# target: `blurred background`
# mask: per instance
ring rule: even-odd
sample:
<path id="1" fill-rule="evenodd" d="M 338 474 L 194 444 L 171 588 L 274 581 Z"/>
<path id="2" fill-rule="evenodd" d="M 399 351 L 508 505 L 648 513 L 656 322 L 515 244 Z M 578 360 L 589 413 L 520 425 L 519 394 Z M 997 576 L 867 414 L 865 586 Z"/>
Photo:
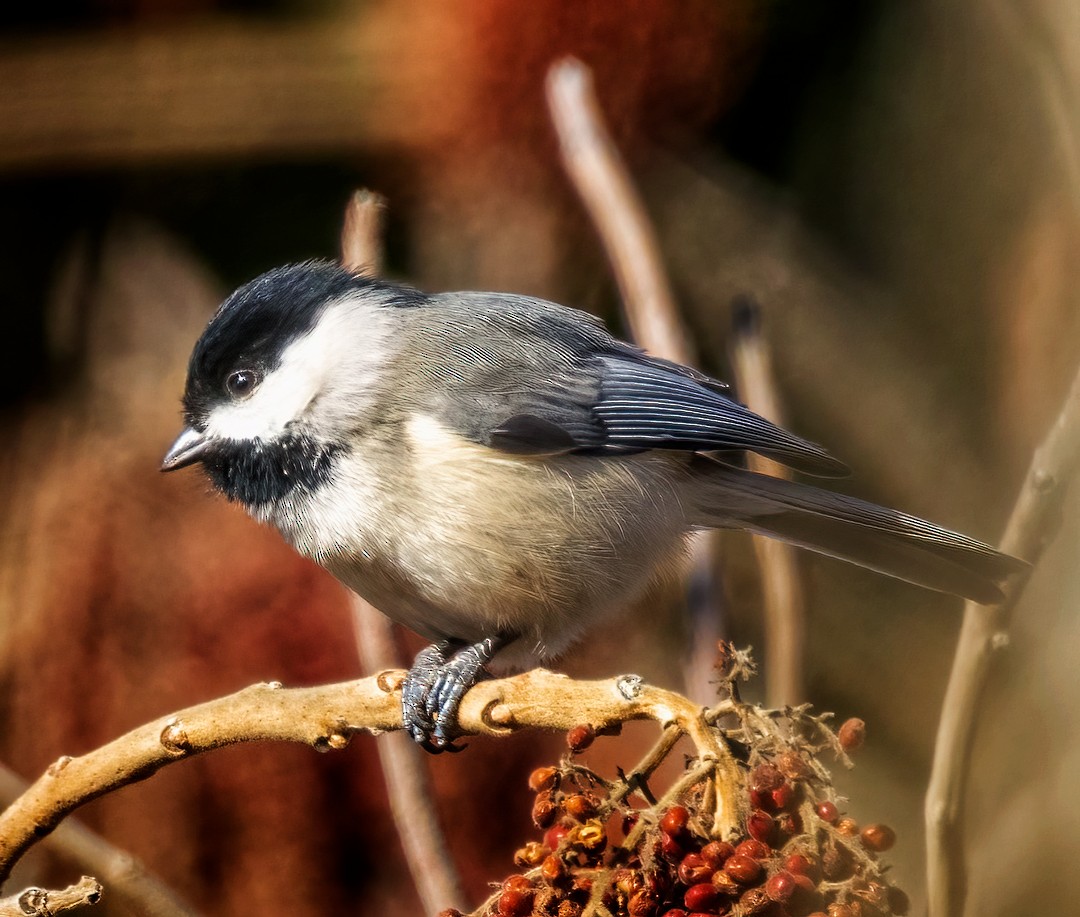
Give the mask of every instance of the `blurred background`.
<path id="1" fill-rule="evenodd" d="M 839 486 L 995 542 L 1036 444 L 1055 415 L 1080 357 L 1080 158 L 1080 8 L 1070 0 L 822 0 L 622 0 L 463 0 L 438 5 L 417 0 L 59 0 L 0 8 L 0 255 L 3 550 L 0 554 L 0 760 L 31 779 L 61 754 L 81 754 L 152 718 L 265 679 L 308 685 L 360 675 L 346 600 L 336 583 L 214 495 L 196 473 L 162 477 L 157 464 L 177 431 L 186 356 L 218 300 L 234 286 L 283 261 L 337 256 L 343 210 L 353 188 L 369 187 L 388 197 L 387 273 L 421 287 L 517 290 L 592 310 L 623 331 L 617 294 L 597 236 L 561 169 L 542 89 L 547 66 L 569 52 L 590 65 L 608 122 L 646 202 L 703 368 L 727 378 L 731 298 L 748 292 L 760 300 L 790 427 L 828 447 L 857 471 Z M 344 752 L 319 757 L 306 747 L 236 747 L 184 763 L 82 809 L 84 822 L 141 859 L 205 914 L 415 913 L 419 906 L 399 850 L 371 737 L 360 737 Z M 1075 491 L 1062 508 L 1063 527 L 1025 595 L 978 734 L 969 813 L 971 913 L 1073 912 L 1080 888 L 1072 860 L 1080 835 L 1077 649 L 1080 528 Z M 923 900 L 922 799 L 961 603 L 826 560 L 801 556 L 808 606 L 806 701 L 869 722 L 869 740 L 855 771 L 840 778 L 853 816 L 896 826 L 895 881 Z M 510 869 L 513 850 L 530 835 L 528 770 L 561 754 L 562 737 L 526 735 L 429 761 L 441 816 L 474 904 Z M 577 676 L 634 671 L 663 686 L 682 687 L 689 641 L 679 584 L 666 584 L 631 611 L 617 641 L 600 632 L 558 664 Z M 762 643 L 759 576 L 747 540 L 734 534 L 720 544 L 718 601 L 724 631 L 740 645 Z M 67 884 L 80 871 L 38 846 L 9 886 Z M 595 745 L 590 764 L 633 763 L 647 733 Z"/>

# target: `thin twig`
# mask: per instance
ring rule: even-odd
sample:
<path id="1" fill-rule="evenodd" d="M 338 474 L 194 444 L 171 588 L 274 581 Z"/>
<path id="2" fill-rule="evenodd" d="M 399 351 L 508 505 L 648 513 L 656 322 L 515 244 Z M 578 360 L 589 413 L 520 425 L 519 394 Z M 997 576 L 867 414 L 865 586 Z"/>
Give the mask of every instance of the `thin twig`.
<path id="1" fill-rule="evenodd" d="M 47 846 L 57 855 L 71 861 L 95 876 L 109 888 L 110 900 L 121 901 L 131 912 L 151 917 L 193 917 L 197 912 L 159 879 L 147 870 L 145 866 L 131 854 L 115 846 L 82 824 L 73 820 L 62 823 L 48 839 Z M 0 765 L 0 804 L 8 805 L 28 790 L 29 784 L 6 766 Z"/>
<path id="2" fill-rule="evenodd" d="M 459 875 L 439 824 L 429 775 L 421 752 L 404 732 L 387 736 L 376 745 L 394 820 L 417 892 L 426 911 L 432 913 L 448 907 L 462 908 L 465 899 Z M 341 241 L 342 264 L 368 277 L 380 275 L 383 265 L 383 227 L 386 210 L 386 198 L 366 189 L 355 191 L 347 205 Z M 363 671 L 370 673 L 402 666 L 402 658 L 394 640 L 393 624 L 377 608 L 353 594 L 350 603 L 358 652 Z"/>
<path id="3" fill-rule="evenodd" d="M 559 138 L 563 164 L 597 229 L 620 290 L 632 335 L 641 346 L 660 357 L 691 366 L 696 361 L 665 272 L 656 236 L 626 167 L 607 131 L 588 67 L 573 58 L 563 58 L 549 69 L 546 88 L 549 109 Z M 689 646 L 706 650 L 693 655 L 686 668 L 685 682 L 692 696 L 704 702 L 696 693 L 707 688 L 713 653 L 719 633 L 712 568 L 714 537 L 704 532 L 695 539 L 688 613 L 692 634 Z"/>
<path id="4" fill-rule="evenodd" d="M 50 917 L 58 913 L 96 904 L 102 899 L 102 886 L 94 879 L 84 875 L 78 883 L 61 890 L 52 891 L 35 887 L 27 889 L 17 895 L 0 900 L 0 917 Z"/>
<path id="5" fill-rule="evenodd" d="M 967 602 L 954 662 L 942 709 L 925 807 L 929 909 L 930 917 L 957 917 L 962 913 L 967 890 L 962 827 L 968 774 L 980 704 L 995 655 L 1008 644 L 1008 629 L 1013 611 L 1028 580 L 1020 579 L 1005 585 L 1005 601 L 992 608 Z M 1036 562 L 1052 538 L 1060 518 L 1063 495 L 1069 480 L 1080 467 L 1080 376 L 1078 372 L 1056 421 L 1034 455 L 1000 545 L 1001 551 Z"/>
<path id="6" fill-rule="evenodd" d="M 359 189 L 353 193 L 346 207 L 341 240 L 342 264 L 359 274 L 376 277 L 383 272 L 384 248 L 383 242 L 385 217 L 387 202 L 385 197 L 368 189 Z"/>
<path id="7" fill-rule="evenodd" d="M 805 604 L 795 548 L 783 542 L 760 536 L 753 536 L 753 543 L 762 578 L 765 637 L 765 669 L 767 706 L 775 707 L 804 701 L 803 653 L 805 637 Z M 784 416 L 772 369 L 771 354 L 762 327 L 760 305 L 749 296 L 740 296 L 734 301 L 731 351 L 737 391 L 750 409 L 777 424 L 783 424 Z M 752 470 L 777 477 L 790 478 L 792 474 L 786 467 L 766 457 L 750 454 L 747 462 Z"/>
<path id="8" fill-rule="evenodd" d="M 19 857 L 78 807 L 115 789 L 146 779 L 167 765 L 227 745 L 260 741 L 302 742 L 321 752 L 345 748 L 356 732 L 385 732 L 402 729 L 400 686 L 406 673 L 395 670 L 352 682 L 311 688 L 286 689 L 276 683 L 254 685 L 238 692 L 153 721 L 83 756 L 60 759 L 0 816 L 0 881 L 4 880 Z M 578 681 L 540 669 L 505 679 L 482 682 L 466 693 L 458 715 L 464 733 L 502 736 L 526 727 L 566 731 L 584 722 L 604 733 L 629 720 L 651 719 L 665 725 L 674 724 L 691 739 L 698 757 L 713 759 L 722 775 L 722 791 L 717 801 L 715 827 L 717 835 L 731 835 L 739 821 L 743 795 L 740 772 L 723 739 L 705 721 L 703 709 L 678 694 L 647 685 L 633 675 L 598 681 Z"/>

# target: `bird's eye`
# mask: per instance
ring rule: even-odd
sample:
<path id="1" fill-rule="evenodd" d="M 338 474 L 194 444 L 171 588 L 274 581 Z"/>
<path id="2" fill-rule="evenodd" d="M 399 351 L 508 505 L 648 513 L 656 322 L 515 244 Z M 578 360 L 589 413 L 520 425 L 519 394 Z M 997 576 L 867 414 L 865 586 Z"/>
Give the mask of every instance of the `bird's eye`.
<path id="1" fill-rule="evenodd" d="M 230 374 L 227 378 L 225 384 L 226 389 L 231 396 L 236 399 L 244 399 L 250 396 L 254 392 L 261 380 L 260 374 L 252 370 L 239 370 Z"/>

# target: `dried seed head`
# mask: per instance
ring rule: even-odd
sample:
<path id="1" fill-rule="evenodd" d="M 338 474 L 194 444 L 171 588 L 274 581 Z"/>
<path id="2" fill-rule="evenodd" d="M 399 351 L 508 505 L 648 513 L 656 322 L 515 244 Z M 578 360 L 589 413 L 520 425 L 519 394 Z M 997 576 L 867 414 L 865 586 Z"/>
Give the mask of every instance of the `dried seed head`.
<path id="1" fill-rule="evenodd" d="M 526 843 L 523 847 L 517 850 L 514 855 L 514 864 L 520 867 L 533 867 L 537 865 L 547 856 L 550 851 L 547 847 L 540 843 L 535 841 L 531 841 Z"/>
<path id="2" fill-rule="evenodd" d="M 856 820 L 848 816 L 844 816 L 837 820 L 835 826 L 838 832 L 843 835 L 849 837 L 855 837 L 859 835 L 860 830 Z"/>
<path id="3" fill-rule="evenodd" d="M 784 781 L 784 776 L 776 766 L 767 762 L 755 767 L 751 773 L 750 780 L 750 786 L 751 790 L 762 792 L 770 792 L 780 786 Z"/>

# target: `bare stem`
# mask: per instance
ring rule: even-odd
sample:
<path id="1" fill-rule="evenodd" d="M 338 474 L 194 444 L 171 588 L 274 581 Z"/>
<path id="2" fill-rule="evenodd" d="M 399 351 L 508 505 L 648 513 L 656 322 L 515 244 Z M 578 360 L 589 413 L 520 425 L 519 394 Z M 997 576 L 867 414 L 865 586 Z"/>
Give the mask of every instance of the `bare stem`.
<path id="1" fill-rule="evenodd" d="M 767 705 L 773 707 L 804 701 L 803 648 L 805 637 L 805 604 L 795 548 L 783 542 L 760 536 L 753 536 L 753 544 L 762 576 L 765 626 L 765 669 Z M 752 411 L 778 424 L 784 424 L 784 415 L 772 368 L 771 354 L 763 331 L 759 304 L 749 297 L 740 297 L 733 305 L 732 359 L 737 389 L 741 398 Z M 782 465 L 765 457 L 749 454 L 748 461 L 751 469 L 760 473 L 787 478 L 791 477 L 790 471 Z"/>
<path id="2" fill-rule="evenodd" d="M 988 608 L 968 601 L 939 723 L 930 782 L 925 803 L 927 839 L 927 874 L 930 917 L 957 917 L 962 913 L 967 891 L 962 827 L 968 774 L 979 708 L 995 655 L 1007 645 L 1011 615 L 1026 583 L 1026 578 L 1007 584 L 1004 602 Z M 1036 562 L 1053 536 L 1067 483 L 1080 465 L 1080 374 L 1076 375 L 1061 412 L 1034 455 L 1000 545 L 1002 551 Z"/>

